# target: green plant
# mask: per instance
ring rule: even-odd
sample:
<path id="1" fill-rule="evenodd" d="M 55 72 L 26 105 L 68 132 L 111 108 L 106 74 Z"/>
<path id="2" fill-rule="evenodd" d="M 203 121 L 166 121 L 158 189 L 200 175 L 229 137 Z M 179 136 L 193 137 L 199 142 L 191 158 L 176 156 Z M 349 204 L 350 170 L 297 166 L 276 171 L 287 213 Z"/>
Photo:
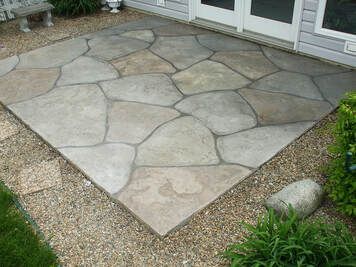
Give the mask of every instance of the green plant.
<path id="1" fill-rule="evenodd" d="M 255 267 L 260 266 L 278 267 L 299 266 L 355 266 L 356 258 L 356 241 L 346 226 L 340 223 L 332 224 L 327 224 L 321 221 L 309 222 L 298 220 L 296 213 L 290 206 L 288 213 L 285 217 L 278 217 L 271 208 L 264 216 L 259 218 L 256 226 L 248 224 L 244 224 L 250 233 L 243 243 L 230 245 L 223 253 L 223 256 L 231 261 L 231 266 L 251 266 Z"/>
<path id="2" fill-rule="evenodd" d="M 62 16 L 71 17 L 85 14 L 84 15 L 93 13 L 97 11 L 100 5 L 98 0 L 49 0 L 49 2 L 53 4 L 55 8 L 54 10 L 55 14 L 62 15 Z"/>
<path id="3" fill-rule="evenodd" d="M 32 228 L 15 206 L 14 197 L 10 191 L 0 182 L 0 266 L 12 266 L 16 267 L 25 266 L 53 266 L 57 265 L 57 259 L 51 248 L 46 245 L 34 232 Z"/>
<path id="4" fill-rule="evenodd" d="M 326 169 L 326 173 L 328 180 L 325 187 L 332 200 L 336 203 L 338 210 L 350 216 L 356 216 L 356 173 L 347 169 L 346 162 L 346 153 L 351 151 L 352 155 L 351 165 L 356 164 L 356 91 L 346 94 L 346 97 L 340 101 L 340 106 L 338 110 L 338 118 L 334 129 L 335 143 L 328 148 L 333 157 Z"/>

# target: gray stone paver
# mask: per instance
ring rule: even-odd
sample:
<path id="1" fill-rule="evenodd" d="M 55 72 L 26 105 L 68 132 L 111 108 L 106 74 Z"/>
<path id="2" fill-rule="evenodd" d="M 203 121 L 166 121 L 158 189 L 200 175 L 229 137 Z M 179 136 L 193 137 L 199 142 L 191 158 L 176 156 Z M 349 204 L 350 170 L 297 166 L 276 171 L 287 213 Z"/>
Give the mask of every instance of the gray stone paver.
<path id="1" fill-rule="evenodd" d="M 118 71 L 119 71 L 121 75 L 132 75 L 152 73 L 173 73 L 177 71 L 171 64 L 157 56 L 148 50 L 142 50 L 131 54 L 125 57 L 122 57 L 111 62 Z"/>
<path id="2" fill-rule="evenodd" d="M 189 97 L 178 103 L 175 107 L 182 112 L 190 114 L 199 119 L 213 132 L 218 135 L 224 135 L 229 134 L 254 127 L 256 125 L 257 121 L 253 112 L 249 105 L 235 92 L 216 92 L 212 93 L 201 94 Z"/>
<path id="3" fill-rule="evenodd" d="M 150 44 L 146 42 L 136 39 L 127 38 L 118 36 L 106 36 L 104 37 L 100 37 L 92 39 L 88 42 L 90 49 L 87 55 L 97 57 L 106 60 L 111 60 L 118 57 L 127 55 L 131 53 L 148 47 Z"/>
<path id="4" fill-rule="evenodd" d="M 322 93 L 327 100 L 335 106 L 337 106 L 339 100 L 343 97 L 346 92 L 351 91 L 356 91 L 356 71 L 352 71 L 345 73 L 328 75 L 319 77 L 317 77 L 314 79 L 316 83 L 319 87 Z"/>
<path id="5" fill-rule="evenodd" d="M 261 125 L 278 124 L 288 123 L 302 121 L 315 121 L 319 120 L 329 112 L 332 110 L 332 106 L 326 101 L 311 100 L 284 94 L 273 93 L 250 89 L 242 89 L 238 92 L 247 100 L 257 113 L 258 120 Z"/>
<path id="6" fill-rule="evenodd" d="M 102 142 L 105 132 L 106 105 L 104 96 L 97 85 L 78 85 L 74 86 L 59 87 L 49 93 L 27 101 L 11 105 L 8 107 L 35 131 L 56 147 L 93 145 Z"/>
<path id="7" fill-rule="evenodd" d="M 98 81 L 114 79 L 119 76 L 117 72 L 114 67 L 107 63 L 101 62 L 93 58 L 87 57 L 80 57 L 72 62 L 62 67 L 62 73 L 60 78 L 57 83 L 58 86 L 74 84 L 83 83 L 94 83 Z"/>
<path id="8" fill-rule="evenodd" d="M 308 58 L 265 47 L 261 48 L 257 44 L 175 22 L 167 19 L 150 16 L 143 19 L 108 28 L 101 31 L 45 47 L 0 61 L 0 100 L 21 119 L 85 173 L 99 187 L 109 195 L 120 202 L 160 235 L 164 235 L 188 221 L 189 217 L 251 173 L 251 168 L 258 168 L 330 111 L 346 91 L 355 89 L 356 79 L 354 71 Z M 32 166 L 22 177 L 22 189 L 30 193 L 62 182 L 57 179 L 56 164 L 52 166 Z M 0 117 L 0 139 L 16 138 L 17 126 L 4 123 Z M 8 129 L 10 134 L 3 134 L 1 128 Z"/>
<path id="9" fill-rule="evenodd" d="M 109 111 L 108 121 L 109 128 L 106 140 L 110 142 L 139 143 L 145 139 L 153 130 L 165 122 L 173 119 L 180 115 L 176 110 L 162 107 L 130 102 L 113 102 Z"/>
<path id="10" fill-rule="evenodd" d="M 70 62 L 86 52 L 88 48 L 86 40 L 78 38 L 58 43 L 45 47 L 34 50 L 24 54 L 20 55 L 20 61 L 17 68 L 45 68 L 58 67 Z"/>
<path id="11" fill-rule="evenodd" d="M 33 97 L 43 94 L 50 90 L 54 85 L 60 73 L 59 69 L 23 69 L 19 70 L 14 70 L 10 72 L 4 76 L 0 77 L 0 100 L 5 104 L 9 104 L 17 102 L 26 100 Z"/>
<path id="12" fill-rule="evenodd" d="M 215 145 L 213 136 L 209 130 L 196 119 L 192 117 L 182 117 L 169 122 L 159 128 L 143 143 L 138 148 L 135 163 L 140 166 L 181 166 L 217 164 L 219 161 L 215 149 Z"/>
<path id="13" fill-rule="evenodd" d="M 235 51 L 256 50 L 260 50 L 260 49 L 258 45 L 251 42 L 225 35 L 221 34 L 209 33 L 211 34 L 206 34 L 200 35 L 197 37 L 200 43 L 204 46 L 212 50 L 217 51 Z"/>
<path id="14" fill-rule="evenodd" d="M 280 93 L 286 93 L 303 97 L 308 98 L 319 100 L 324 100 L 319 90 L 310 77 L 302 74 L 282 71 L 267 76 L 257 81 L 249 86 L 251 88 L 263 90 Z"/>
<path id="15" fill-rule="evenodd" d="M 0 60 L 0 76 L 4 75 L 11 71 L 17 64 L 19 62 L 19 58 L 17 56 L 13 56 L 2 60 Z"/>
<path id="16" fill-rule="evenodd" d="M 62 148 L 63 149 L 58 149 L 78 167 L 92 178 L 95 183 L 109 193 L 114 194 L 124 187 L 129 179 L 131 168 L 135 153 L 133 147 L 123 144 L 102 144 L 102 145 L 90 147 Z"/>
<path id="17" fill-rule="evenodd" d="M 172 105 L 183 97 L 173 84 L 167 75 L 163 74 L 145 74 L 141 75 L 130 76 L 115 80 L 103 82 L 102 81 L 101 85 L 105 93 L 110 99 L 115 100 L 122 100 L 140 102 L 144 103 L 161 105 L 166 106 Z"/>
<path id="18" fill-rule="evenodd" d="M 247 175 L 251 173 L 247 168 L 235 165 L 220 165 L 218 166 L 158 168 L 139 168 L 133 173 L 131 182 L 124 190 L 115 196 L 120 201 L 126 205 L 133 213 L 138 215 L 141 219 L 153 228 L 159 235 L 164 235 L 176 227 L 181 223 L 183 218 L 187 218 L 195 212 L 208 204 L 235 184 L 244 179 Z"/>
<path id="19" fill-rule="evenodd" d="M 271 73 L 278 71 L 278 68 L 265 58 L 261 51 L 234 51 L 232 52 L 219 52 L 214 55 L 211 59 L 225 64 L 236 71 L 244 75 L 250 79 L 257 79 Z"/>
<path id="20" fill-rule="evenodd" d="M 150 49 L 156 54 L 167 60 L 173 64 L 176 68 L 180 69 L 184 69 L 200 61 L 209 57 L 213 52 L 204 47 L 199 44 L 196 39 L 192 36 L 181 36 L 179 37 L 161 37 L 157 38 L 155 42 Z"/>
<path id="21" fill-rule="evenodd" d="M 243 165 L 257 168 L 275 155 L 279 151 L 314 124 L 311 122 L 303 122 L 301 123 L 290 124 L 284 125 L 260 127 L 223 137 L 218 138 L 217 145 L 219 151 L 222 157 L 226 162 L 242 164 Z"/>
<path id="22" fill-rule="evenodd" d="M 208 60 L 206 60 L 194 65 L 187 69 L 176 74 L 174 74 L 172 78 L 177 86 L 183 93 L 188 95 L 203 92 L 218 90 L 231 90 L 240 88 L 250 83 L 250 81 L 241 75 L 231 70 L 227 67 L 220 63 Z"/>

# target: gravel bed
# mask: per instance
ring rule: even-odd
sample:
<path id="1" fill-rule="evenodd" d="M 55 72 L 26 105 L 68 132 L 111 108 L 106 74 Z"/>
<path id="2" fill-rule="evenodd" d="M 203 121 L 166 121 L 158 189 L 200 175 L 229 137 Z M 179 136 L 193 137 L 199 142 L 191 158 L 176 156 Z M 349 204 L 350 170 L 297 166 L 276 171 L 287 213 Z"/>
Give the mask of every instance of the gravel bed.
<path id="1" fill-rule="evenodd" d="M 17 21 L 13 20 L 6 23 L 0 23 L 0 59 L 2 59 L 15 54 L 18 54 L 59 41 L 88 33 L 94 32 L 102 29 L 111 26 L 142 18 L 147 15 L 125 7 L 119 14 L 114 14 L 107 11 L 104 12 L 100 11 L 96 14 L 69 19 L 53 16 L 54 27 L 43 27 L 40 21 L 35 16 L 30 22 L 30 27 L 32 31 L 28 33 L 24 33 L 19 30 L 19 26 Z M 6 48 L 1 48 L 3 46 Z"/>
<path id="2" fill-rule="evenodd" d="M 16 127 L 17 131 L 0 142 L 0 179 L 16 191 L 17 178 L 22 169 L 39 163 L 59 159 L 62 182 L 52 188 L 20 197 L 22 203 L 41 228 L 55 250 L 64 266 L 73 265 L 138 266 L 223 266 L 228 264 L 217 255 L 230 243 L 241 240 L 245 233 L 239 222 L 245 221 L 251 223 L 256 222 L 256 217 L 264 212 L 262 203 L 265 198 L 293 181 L 310 178 L 322 184 L 326 180 L 320 173 L 321 166 L 327 162 L 329 158 L 326 147 L 333 141 L 328 125 L 336 119 L 334 114 L 329 115 L 315 127 L 289 146 L 259 170 L 198 213 L 184 226 L 162 239 L 151 233 L 147 227 L 139 222 L 120 205 L 112 202 L 106 195 L 89 183 L 79 171 L 68 163 L 55 151 L 2 107 L 0 107 L 0 124 L 6 122 Z M 356 227 L 355 221 L 345 217 L 336 212 L 330 201 L 326 199 L 313 217 L 322 217 L 330 221 L 337 219 L 344 221 L 354 232 Z"/>

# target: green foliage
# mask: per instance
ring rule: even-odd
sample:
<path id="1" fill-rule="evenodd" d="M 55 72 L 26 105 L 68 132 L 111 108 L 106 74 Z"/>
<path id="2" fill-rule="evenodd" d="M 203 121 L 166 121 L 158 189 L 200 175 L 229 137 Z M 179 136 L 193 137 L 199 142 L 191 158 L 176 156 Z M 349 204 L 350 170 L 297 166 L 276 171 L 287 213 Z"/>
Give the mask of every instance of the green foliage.
<path id="1" fill-rule="evenodd" d="M 45 244 L 34 234 L 33 230 L 16 208 L 13 200 L 13 196 L 10 191 L 7 190 L 4 185 L 0 181 L 0 266 L 12 266 L 17 267 L 26 266 L 53 266 L 57 264 L 57 260 L 55 255 L 49 247 Z"/>
<path id="2" fill-rule="evenodd" d="M 355 266 L 356 258 L 356 240 L 344 224 L 338 223 L 331 225 L 321 221 L 313 222 L 306 222 L 298 219 L 294 210 L 290 206 L 288 213 L 284 218 L 277 216 L 273 210 L 269 210 L 264 216 L 259 218 L 256 226 L 244 224 L 250 233 L 243 243 L 230 245 L 222 255 L 231 261 L 231 266 L 235 267 L 250 266 L 255 267 L 266 266 L 270 267 L 307 266 Z"/>
<path id="3" fill-rule="evenodd" d="M 55 6 L 54 13 L 60 15 L 70 17 L 81 15 L 91 14 L 97 11 L 100 5 L 98 0 L 49 0 L 49 2 L 53 4 Z"/>
<path id="4" fill-rule="evenodd" d="M 333 156 L 333 158 L 330 162 L 326 170 L 328 180 L 326 185 L 326 189 L 330 197 L 334 201 L 341 212 L 350 216 L 356 216 L 356 175 L 355 171 L 352 172 L 347 170 L 346 161 L 346 153 L 351 152 L 353 154 L 351 164 L 356 164 L 356 91 L 346 94 L 346 98 L 340 101 L 340 106 L 338 110 L 338 118 L 334 129 L 334 133 L 336 141 L 329 149 Z"/>

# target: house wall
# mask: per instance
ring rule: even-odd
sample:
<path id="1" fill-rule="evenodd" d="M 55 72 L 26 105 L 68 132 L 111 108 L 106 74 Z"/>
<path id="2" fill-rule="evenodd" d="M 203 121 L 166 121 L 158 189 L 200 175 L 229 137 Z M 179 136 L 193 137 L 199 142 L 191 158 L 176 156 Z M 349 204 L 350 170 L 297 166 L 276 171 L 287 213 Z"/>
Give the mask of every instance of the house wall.
<path id="1" fill-rule="evenodd" d="M 124 5 L 140 9 L 147 11 L 174 18 L 187 21 L 189 18 L 188 0 L 169 0 L 165 1 L 165 5 L 164 7 L 157 5 L 157 0 L 124 0 Z"/>
<path id="2" fill-rule="evenodd" d="M 299 41 L 297 45 L 297 50 L 304 53 L 323 58 L 333 61 L 345 64 L 356 67 L 356 56 L 344 52 L 345 40 L 340 39 L 317 34 L 314 32 L 314 28 L 316 19 L 316 14 L 318 7 L 318 0 L 305 0 L 303 9 L 302 14 L 302 20 L 300 30 Z"/>

